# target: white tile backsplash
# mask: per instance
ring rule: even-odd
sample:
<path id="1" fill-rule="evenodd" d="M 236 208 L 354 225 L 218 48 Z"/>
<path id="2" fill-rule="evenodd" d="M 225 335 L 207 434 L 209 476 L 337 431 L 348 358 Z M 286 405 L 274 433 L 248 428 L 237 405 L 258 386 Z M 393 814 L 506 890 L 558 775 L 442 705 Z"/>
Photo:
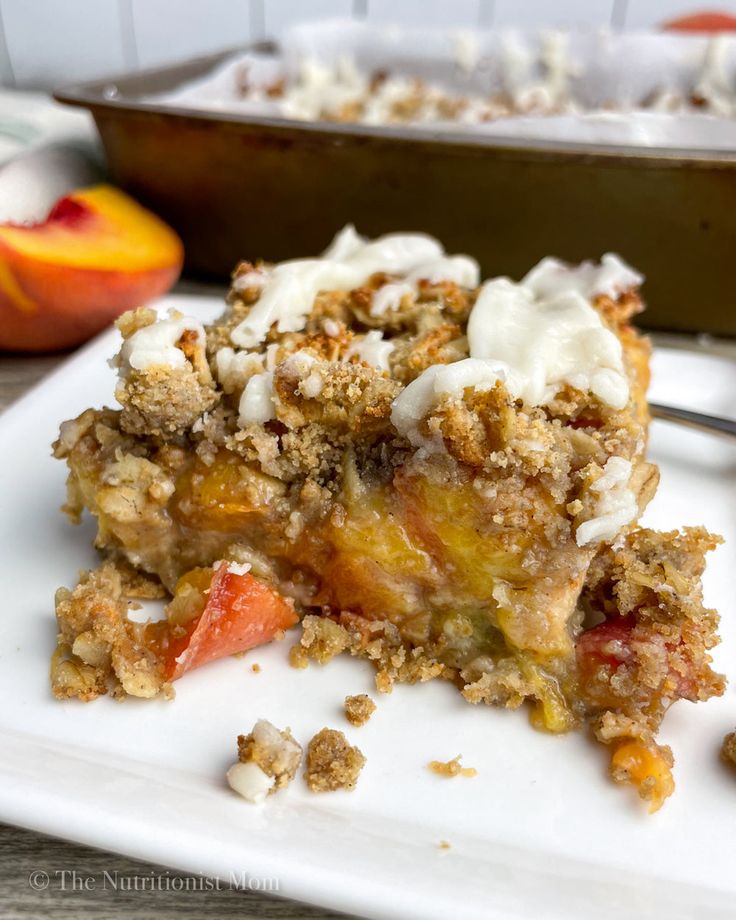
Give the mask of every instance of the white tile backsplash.
<path id="1" fill-rule="evenodd" d="M 441 26 L 451 27 L 456 26 L 476 26 L 480 23 L 481 0 L 367 0 L 367 8 L 366 17 L 368 22 L 397 23 L 402 25 Z"/>
<path id="2" fill-rule="evenodd" d="M 1 0 L 0 5 L 8 54 L 17 86 L 51 86 L 120 73 L 126 69 L 120 30 L 120 9 L 118 0 L 49 0 L 40 4 L 31 0 Z"/>
<path id="3" fill-rule="evenodd" d="M 726 12 L 736 15 L 736 2 L 732 0 L 714 0 L 714 2 L 697 2 L 697 0 L 628 0 L 624 22 L 624 27 L 630 29 L 654 27 L 670 19 L 704 10 Z"/>
<path id="4" fill-rule="evenodd" d="M 250 39 L 250 5 L 248 0 L 131 0 L 134 31 L 139 63 L 142 68 L 151 67 L 248 43 Z"/>
<path id="5" fill-rule="evenodd" d="M 15 86 L 15 78 L 5 39 L 5 31 L 2 22 L 2 12 L 0 8 L 0 86 L 5 87 L 11 87 Z"/>
<path id="6" fill-rule="evenodd" d="M 48 87 L 166 63 L 243 44 L 264 37 L 278 38 L 293 22 L 330 17 L 358 15 L 370 22 L 431 25 L 449 28 L 460 26 L 592 26 L 613 24 L 616 28 L 654 28 L 664 20 L 707 6 L 736 14 L 736 0 L 716 0 L 712 3 L 695 0 L 0 0 L 3 32 L 0 36 L 0 84 L 24 87 Z"/>
<path id="7" fill-rule="evenodd" d="M 549 25 L 566 27 L 610 25 L 613 11 L 613 0 L 495 0 L 493 25 L 501 27 L 532 27 Z"/>
<path id="8" fill-rule="evenodd" d="M 298 22 L 313 19 L 321 19 L 337 17 L 351 17 L 354 9 L 352 0 L 308 0 L 308 2 L 300 3 L 293 0 L 260 0 L 263 8 L 264 37 L 271 39 L 278 39 L 288 27 Z"/>

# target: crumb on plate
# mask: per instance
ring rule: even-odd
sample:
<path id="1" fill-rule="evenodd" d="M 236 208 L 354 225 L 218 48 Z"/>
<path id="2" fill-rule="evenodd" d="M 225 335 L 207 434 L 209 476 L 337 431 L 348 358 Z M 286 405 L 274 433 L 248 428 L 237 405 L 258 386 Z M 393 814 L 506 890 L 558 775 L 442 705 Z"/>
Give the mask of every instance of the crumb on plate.
<path id="1" fill-rule="evenodd" d="M 449 778 L 461 775 L 467 777 L 473 777 L 477 775 L 477 769 L 470 767 L 463 767 L 460 762 L 462 755 L 458 755 L 452 760 L 445 762 L 435 760 L 428 763 L 428 768 L 435 774 Z"/>
<path id="2" fill-rule="evenodd" d="M 366 723 L 376 709 L 376 705 L 372 699 L 366 694 L 358 694 L 360 695 L 346 696 L 344 703 L 345 713 L 346 717 L 351 724 L 355 726 L 360 726 Z"/>
<path id="3" fill-rule="evenodd" d="M 259 719 L 249 734 L 238 736 L 237 743 L 239 760 L 227 772 L 228 782 L 233 789 L 249 801 L 256 803 L 264 800 L 266 796 L 288 785 L 298 770 L 302 757 L 302 749 L 291 734 L 288 728 L 282 731 L 266 720 Z"/>
<path id="4" fill-rule="evenodd" d="M 310 740 L 307 752 L 307 766 L 305 777 L 308 786 L 312 792 L 332 791 L 340 789 L 352 790 L 355 786 L 360 772 L 366 761 L 364 756 L 358 748 L 349 744 L 344 734 L 337 730 L 324 728 Z"/>
<path id="5" fill-rule="evenodd" d="M 726 735 L 723 742 L 721 750 L 721 757 L 723 761 L 733 767 L 736 767 L 736 730 Z"/>

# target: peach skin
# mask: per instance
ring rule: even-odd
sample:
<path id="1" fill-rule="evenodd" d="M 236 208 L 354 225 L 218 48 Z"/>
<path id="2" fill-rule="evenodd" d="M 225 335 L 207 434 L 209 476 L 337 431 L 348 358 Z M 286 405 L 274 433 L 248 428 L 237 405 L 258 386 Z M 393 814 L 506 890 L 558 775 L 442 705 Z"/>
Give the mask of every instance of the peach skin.
<path id="1" fill-rule="evenodd" d="M 161 220 L 118 189 L 105 185 L 98 185 L 73 192 L 56 203 L 44 222 L 26 225 L 0 224 L 0 349 L 27 351 L 51 351 L 80 344 L 126 311 L 166 292 L 179 277 L 183 259 L 183 246 L 177 235 Z"/>

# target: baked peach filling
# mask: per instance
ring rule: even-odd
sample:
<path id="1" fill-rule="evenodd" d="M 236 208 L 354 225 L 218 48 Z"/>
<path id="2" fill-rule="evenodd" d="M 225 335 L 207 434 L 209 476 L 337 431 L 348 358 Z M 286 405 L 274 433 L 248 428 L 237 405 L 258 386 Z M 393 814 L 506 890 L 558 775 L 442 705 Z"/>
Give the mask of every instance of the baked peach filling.
<path id="1" fill-rule="evenodd" d="M 68 513 L 89 509 L 99 522 L 96 543 L 107 562 L 56 601 L 61 640 L 51 679 L 57 696 L 90 699 L 104 692 L 152 697 L 189 669 L 281 636 L 301 617 L 303 634 L 290 656 L 297 667 L 345 651 L 373 661 L 380 691 L 396 682 L 441 678 L 453 682 L 469 702 L 516 707 L 528 702 L 534 727 L 559 733 L 587 723 L 612 752 L 612 777 L 633 784 L 655 809 L 673 789 L 671 752 L 654 741 L 663 715 L 676 699 L 702 700 L 723 692 L 724 680 L 709 667 L 718 616 L 702 605 L 703 556 L 719 542 L 700 528 L 661 534 L 637 526 L 637 519 L 656 489 L 659 473 L 646 459 L 648 345 L 628 322 L 641 307 L 637 275 L 615 256 L 574 268 L 546 259 L 518 283 L 501 277 L 480 285 L 472 258 L 446 255 L 437 241 L 419 234 L 397 234 L 366 242 L 348 227 L 320 259 L 238 266 L 224 317 L 207 328 L 189 318 L 141 310 L 120 319 L 118 409 L 89 410 L 63 426 L 55 451 L 70 466 Z M 165 621 L 144 625 L 127 617 L 128 601 L 157 592 L 170 595 Z"/>

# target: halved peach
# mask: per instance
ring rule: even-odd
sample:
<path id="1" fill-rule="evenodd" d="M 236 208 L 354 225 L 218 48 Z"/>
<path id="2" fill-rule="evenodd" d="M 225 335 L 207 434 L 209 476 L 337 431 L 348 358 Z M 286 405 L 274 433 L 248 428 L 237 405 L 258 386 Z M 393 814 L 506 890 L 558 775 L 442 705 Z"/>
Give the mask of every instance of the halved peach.
<path id="1" fill-rule="evenodd" d="M 58 201 L 44 222 L 26 225 L 0 224 L 0 348 L 27 351 L 49 351 L 73 346 L 83 342 L 124 312 L 166 292 L 179 276 L 183 259 L 183 246 L 177 235 L 160 219 L 119 190 L 103 184 L 76 191 Z"/>

